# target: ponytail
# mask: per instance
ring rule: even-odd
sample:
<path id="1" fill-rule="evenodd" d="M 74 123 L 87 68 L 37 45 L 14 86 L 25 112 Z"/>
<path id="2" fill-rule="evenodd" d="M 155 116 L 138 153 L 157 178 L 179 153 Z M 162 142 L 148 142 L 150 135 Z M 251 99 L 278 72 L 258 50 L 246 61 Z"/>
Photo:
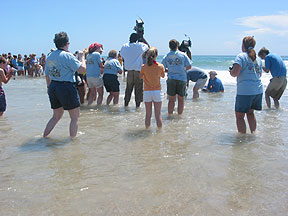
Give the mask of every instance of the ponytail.
<path id="1" fill-rule="evenodd" d="M 254 36 L 246 36 L 248 37 L 244 37 L 243 40 L 243 45 L 245 49 L 248 52 L 248 56 L 252 59 L 250 60 L 254 61 L 256 60 L 256 53 L 254 49 L 254 48 L 256 44 L 256 40 L 255 42 Z"/>
<path id="2" fill-rule="evenodd" d="M 153 62 L 156 57 L 158 56 L 158 52 L 157 48 L 153 47 L 151 47 L 147 52 L 147 62 L 148 66 L 152 66 L 154 62 Z"/>
<path id="3" fill-rule="evenodd" d="M 251 49 L 249 46 L 248 51 L 248 56 L 252 59 L 250 60 L 255 61 L 256 59 L 256 54 L 255 50 L 251 47 Z"/>
<path id="4" fill-rule="evenodd" d="M 149 66 L 153 65 L 153 63 L 154 57 L 152 56 L 148 56 L 147 59 L 147 63 Z"/>

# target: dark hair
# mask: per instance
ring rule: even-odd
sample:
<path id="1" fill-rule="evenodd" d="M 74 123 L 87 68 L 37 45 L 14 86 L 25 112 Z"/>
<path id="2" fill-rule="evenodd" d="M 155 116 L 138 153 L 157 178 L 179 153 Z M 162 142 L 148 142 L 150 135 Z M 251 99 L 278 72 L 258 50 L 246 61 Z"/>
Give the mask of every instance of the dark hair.
<path id="1" fill-rule="evenodd" d="M 248 54 L 252 61 L 255 61 L 256 59 L 256 53 L 254 49 L 254 48 L 256 44 L 256 40 L 255 42 L 254 36 L 246 36 L 248 37 L 244 37 L 242 42 L 245 49 L 248 53 Z"/>
<path id="2" fill-rule="evenodd" d="M 158 56 L 158 52 L 157 48 L 153 47 L 151 47 L 147 52 L 147 63 L 149 66 L 153 65 L 153 62 L 154 58 Z"/>
<path id="3" fill-rule="evenodd" d="M 0 65 L 2 63 L 6 63 L 7 62 L 6 58 L 5 58 L 2 56 L 0 56 Z"/>
<path id="4" fill-rule="evenodd" d="M 139 39 L 139 35 L 137 33 L 133 33 L 131 34 L 129 39 L 130 43 L 134 43 Z"/>
<path id="5" fill-rule="evenodd" d="M 262 56 L 264 54 L 268 55 L 270 53 L 268 49 L 264 47 L 263 48 L 262 47 L 258 53 L 258 56 Z"/>
<path id="6" fill-rule="evenodd" d="M 173 39 L 169 41 L 169 47 L 171 50 L 172 51 L 176 51 L 178 49 L 179 45 L 179 42 L 175 39 Z"/>
<path id="7" fill-rule="evenodd" d="M 54 42 L 57 49 L 63 48 L 69 41 L 69 40 L 68 36 L 66 32 L 61 32 L 57 34 L 55 34 Z"/>

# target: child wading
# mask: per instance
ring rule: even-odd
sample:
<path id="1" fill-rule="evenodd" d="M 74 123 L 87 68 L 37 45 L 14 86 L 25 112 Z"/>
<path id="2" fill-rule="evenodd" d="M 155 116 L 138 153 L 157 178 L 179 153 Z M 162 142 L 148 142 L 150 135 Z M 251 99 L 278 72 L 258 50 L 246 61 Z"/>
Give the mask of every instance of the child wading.
<path id="1" fill-rule="evenodd" d="M 159 129 L 162 127 L 161 108 L 162 104 L 161 95 L 161 90 L 160 77 L 164 78 L 165 74 L 164 72 L 165 70 L 164 66 L 161 64 L 156 62 L 156 59 L 158 55 L 158 51 L 155 47 L 151 47 L 147 52 L 147 63 L 143 65 L 142 66 L 140 73 L 140 78 L 143 79 L 144 77 L 144 92 L 143 99 L 145 103 L 146 114 L 145 123 L 147 129 L 150 125 L 152 113 L 152 103 L 153 101 L 155 115 L 157 126 Z"/>

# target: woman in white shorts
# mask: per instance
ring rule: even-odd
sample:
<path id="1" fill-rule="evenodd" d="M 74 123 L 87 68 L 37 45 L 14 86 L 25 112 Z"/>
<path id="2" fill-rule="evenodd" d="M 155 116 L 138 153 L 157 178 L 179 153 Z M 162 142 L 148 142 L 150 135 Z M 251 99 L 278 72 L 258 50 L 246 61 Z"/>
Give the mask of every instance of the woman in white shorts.
<path id="1" fill-rule="evenodd" d="M 142 66 L 140 73 L 140 79 L 144 78 L 144 92 L 143 99 L 145 103 L 146 115 L 145 120 L 145 124 L 146 128 L 149 128 L 151 122 L 152 110 L 152 101 L 154 105 L 154 110 L 156 121 L 157 126 L 160 130 L 162 127 L 161 108 L 162 104 L 161 95 L 161 90 L 160 77 L 164 78 L 165 74 L 165 70 L 163 65 L 155 61 L 158 55 L 158 51 L 155 47 L 151 47 L 147 52 L 147 63 L 143 65 Z"/>
<path id="2" fill-rule="evenodd" d="M 103 100 L 103 86 L 104 84 L 102 79 L 103 69 L 103 62 L 102 64 L 100 53 L 101 55 L 103 51 L 103 47 L 101 44 L 97 43 L 92 43 L 89 47 L 89 53 L 87 56 L 86 62 L 87 72 L 86 74 L 88 87 L 91 89 L 91 93 L 88 99 L 88 105 L 92 104 L 94 100 L 94 98 L 97 98 L 97 105 L 101 105 Z M 98 99 L 97 96 L 97 92 L 98 94 Z"/>

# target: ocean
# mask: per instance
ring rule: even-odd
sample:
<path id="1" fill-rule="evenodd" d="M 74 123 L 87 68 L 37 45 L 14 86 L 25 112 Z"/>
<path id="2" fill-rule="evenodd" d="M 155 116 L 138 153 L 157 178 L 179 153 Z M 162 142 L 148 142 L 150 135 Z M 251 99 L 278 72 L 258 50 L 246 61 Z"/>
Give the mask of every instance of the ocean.
<path id="1" fill-rule="evenodd" d="M 120 98 L 118 106 L 95 106 L 87 107 L 87 102 L 81 106 L 78 135 L 73 141 L 69 137 L 69 116 L 66 111 L 63 117 L 47 139 L 42 138 L 43 131 L 52 114 L 47 94 L 47 90 L 44 78 L 26 78 L 18 77 L 3 86 L 6 93 L 7 109 L 0 121 L 0 215 L 113 215 L 209 215 L 218 216 L 242 215 L 281 216 L 288 214 L 288 171 L 287 167 L 288 153 L 288 90 L 285 91 L 280 101 L 280 109 L 268 109 L 263 98 L 263 111 L 256 111 L 257 125 L 256 133 L 241 135 L 237 133 L 234 110 L 236 91 L 236 78 L 231 77 L 227 68 L 232 65 L 235 56 L 193 56 L 193 65 L 201 68 L 208 72 L 215 69 L 224 85 L 225 92 L 213 94 L 200 92 L 200 98 L 192 101 L 192 89 L 194 84 L 190 83 L 182 117 L 175 114 L 168 119 L 167 110 L 166 79 L 161 79 L 163 101 L 162 108 L 163 130 L 157 130 L 154 116 L 152 116 L 151 128 L 146 130 L 144 125 L 145 109 L 143 104 L 136 110 L 133 96 L 127 110 L 124 107 L 125 77 L 119 75 L 120 87 Z M 261 78 L 265 89 L 271 76 L 265 73 Z M 283 56 L 287 66 L 288 57 Z M 158 62 L 164 57 L 159 55 Z"/>

